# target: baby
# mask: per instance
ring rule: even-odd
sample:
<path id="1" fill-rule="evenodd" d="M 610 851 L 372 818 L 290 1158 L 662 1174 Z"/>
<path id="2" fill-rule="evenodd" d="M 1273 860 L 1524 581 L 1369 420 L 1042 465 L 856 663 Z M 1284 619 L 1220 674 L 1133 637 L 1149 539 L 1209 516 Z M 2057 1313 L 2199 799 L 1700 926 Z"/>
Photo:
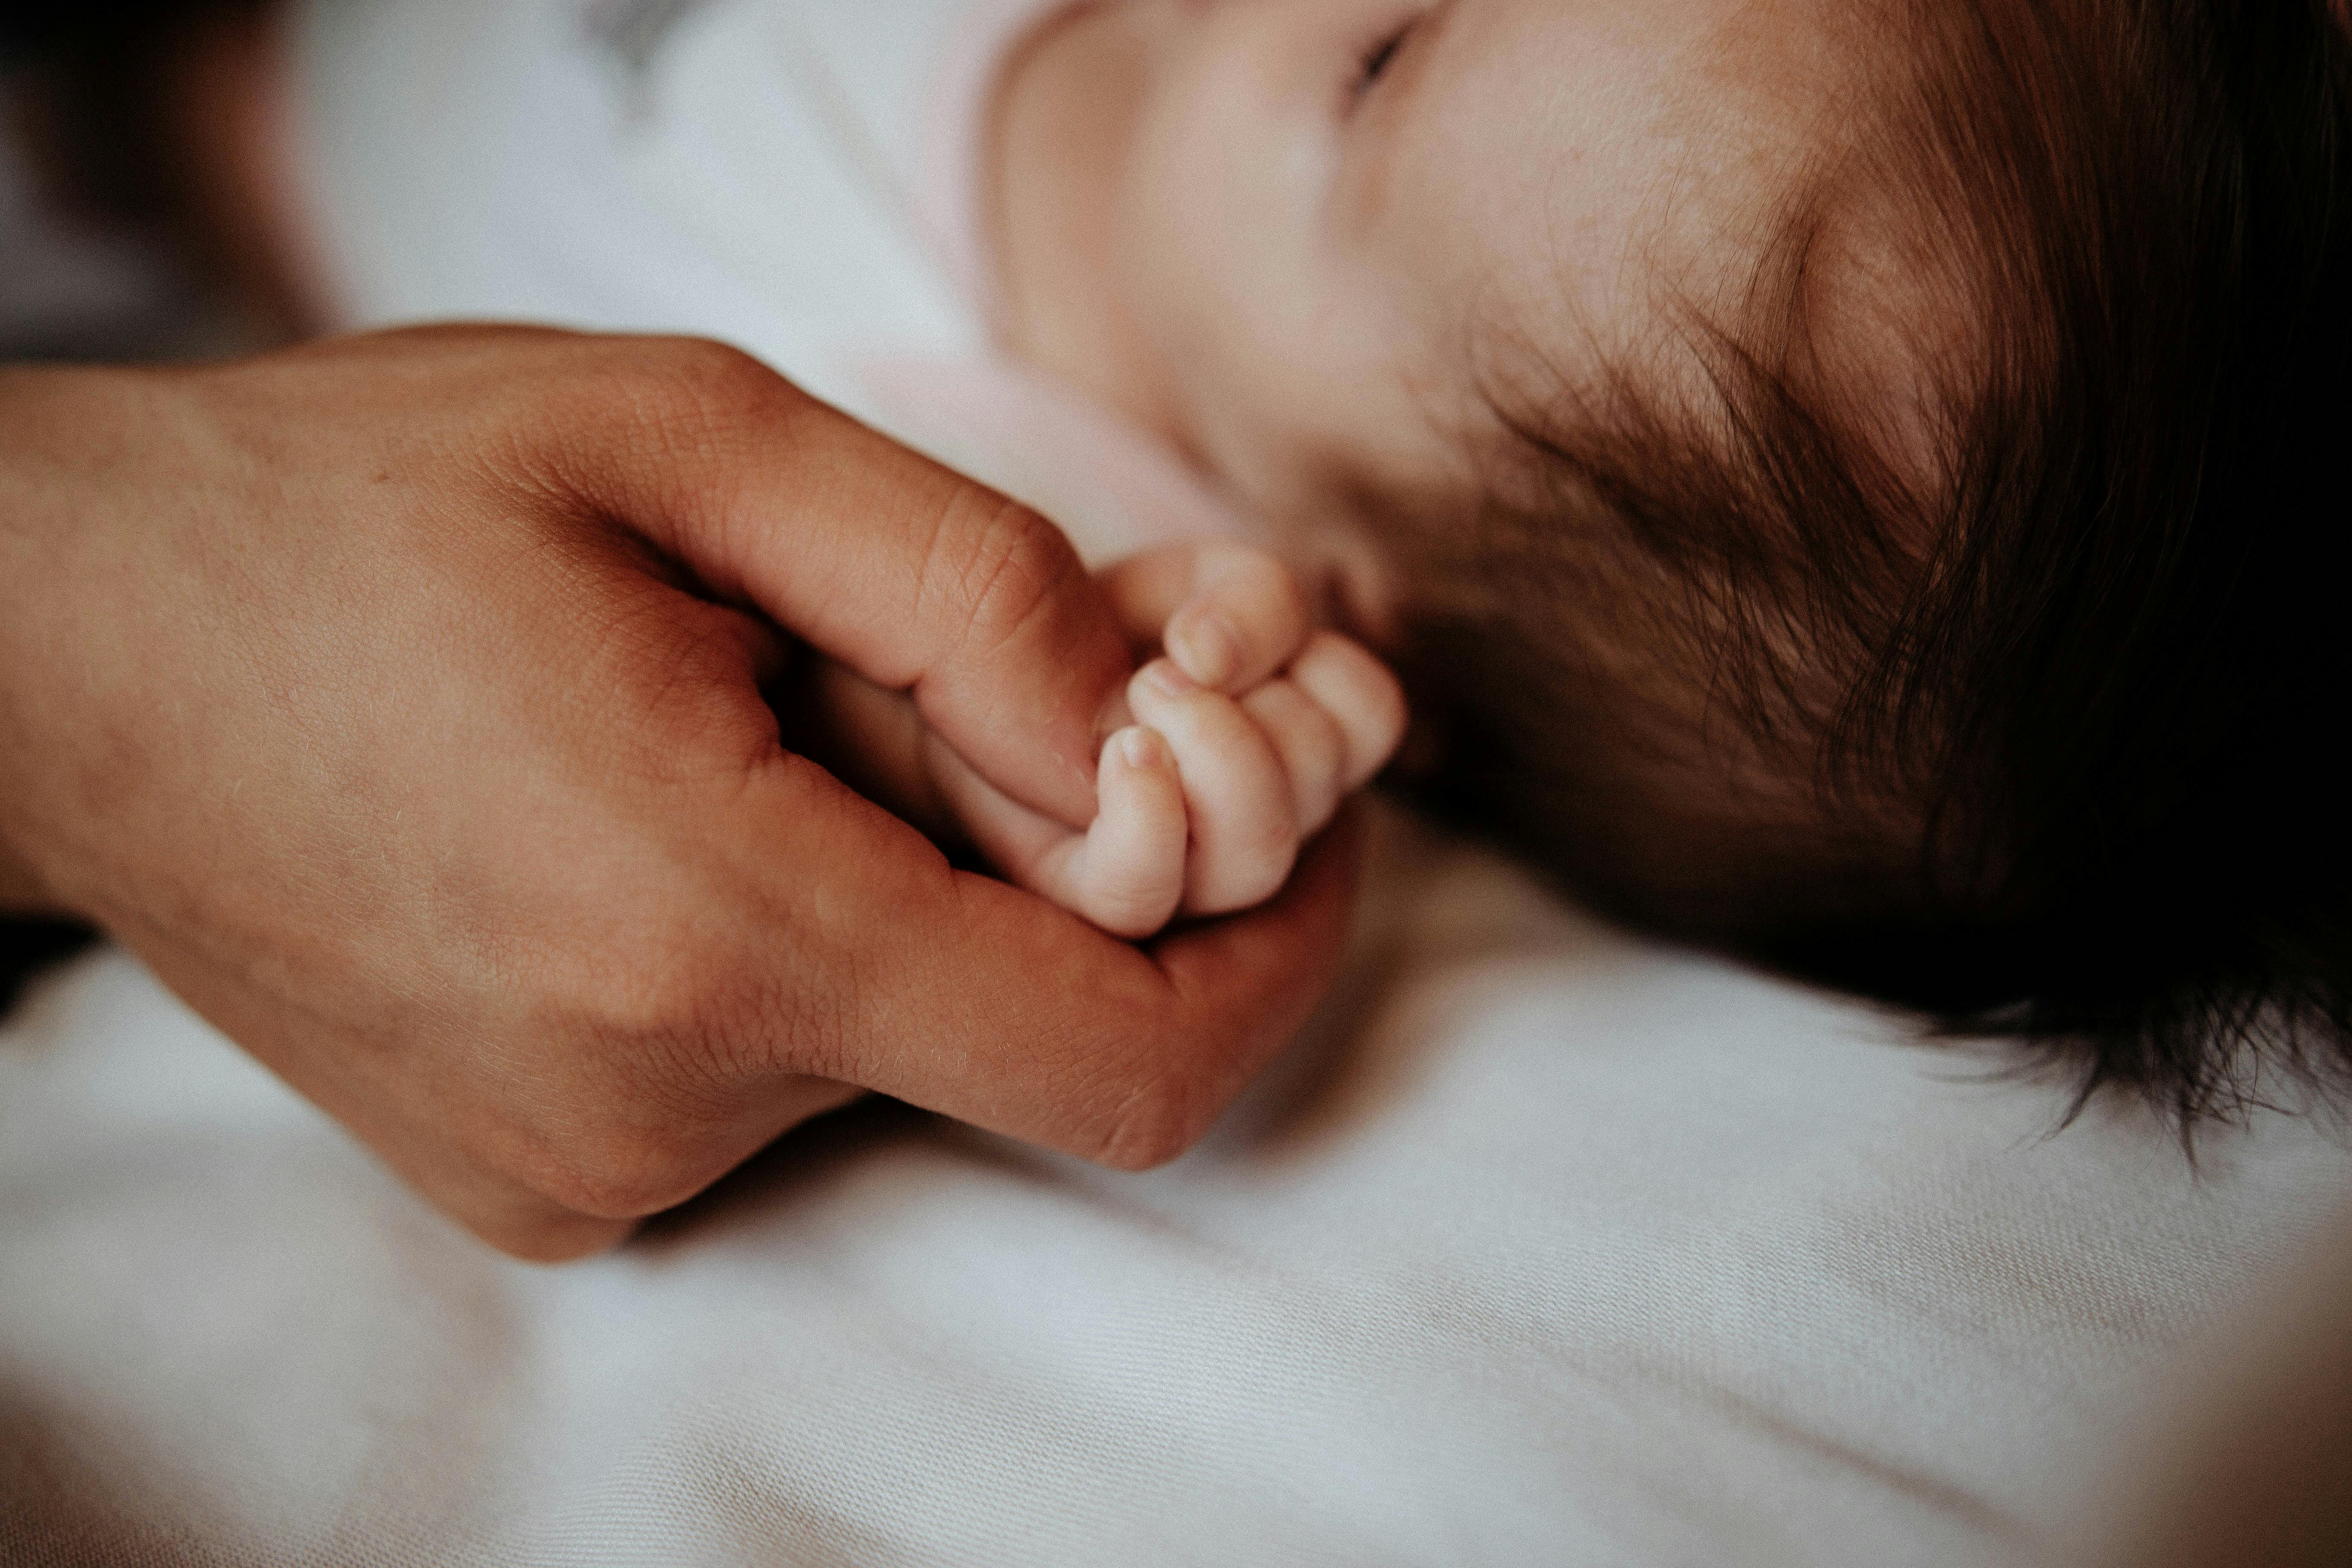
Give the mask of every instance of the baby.
<path id="1" fill-rule="evenodd" d="M 2188 1120 L 2252 1098 L 2261 1052 L 2336 1076 L 2352 1020 L 2352 859 L 2326 718 L 2352 672 L 2339 610 L 2347 524 L 2335 471 L 2352 418 L 2352 56 L 2326 0 L 1370 0 L 1216 5 L 1138 2 L 1066 8 L 1033 30 L 1002 81 L 987 161 L 1005 341 L 1214 475 L 1406 674 L 1421 724 L 1414 787 L 1633 922 L 1927 1010 L 1951 1029 L 2017 1032 L 2081 1064 L 2084 1085 L 2137 1083 Z"/>
<path id="2" fill-rule="evenodd" d="M 2252 1103 L 2265 1058 L 2334 1074 L 2352 1024 L 2352 847 L 2325 716 L 2352 682 L 2336 599 L 2347 538 L 2330 469 L 2352 422 L 2352 58 L 2330 0 L 1111 0 L 1073 5 L 767 0 L 313 4 L 297 31 L 294 146 L 310 196 L 281 237 L 345 324 L 420 314 L 521 314 L 730 335 L 859 414 L 961 462 L 964 450 L 814 343 L 848 316 L 996 378 L 898 374 L 1013 467 L 964 464 L 1072 524 L 1082 507 L 1004 477 L 1040 450 L 1090 452 L 1027 473 L 1181 472 L 1132 489 L 1240 515 L 1298 578 L 1239 548 L 1180 542 L 1109 574 L 1146 662 L 1102 764 L 1099 819 L 1084 832 L 1011 809 L 885 695 L 827 678 L 847 739 L 841 765 L 908 810 L 947 816 L 1011 873 L 1125 933 L 1264 897 L 1342 792 L 1387 757 L 1402 711 L 1368 645 L 1402 672 L 1415 718 L 1397 782 L 1634 924 L 1925 1011 L 1948 1030 L 2013 1033 L 2193 1118 Z"/>

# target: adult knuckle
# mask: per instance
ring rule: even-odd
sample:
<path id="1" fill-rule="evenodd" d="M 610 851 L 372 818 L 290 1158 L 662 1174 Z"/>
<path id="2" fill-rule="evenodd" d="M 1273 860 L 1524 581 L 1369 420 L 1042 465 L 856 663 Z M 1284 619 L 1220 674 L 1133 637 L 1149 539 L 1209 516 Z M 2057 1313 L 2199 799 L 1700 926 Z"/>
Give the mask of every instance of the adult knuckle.
<path id="1" fill-rule="evenodd" d="M 526 1219 L 504 1219 L 470 1227 L 491 1247 L 520 1261 L 541 1264 L 570 1263 L 605 1250 L 626 1236 L 631 1226 L 627 1221 L 604 1219 L 584 1215 L 562 1212 Z"/>
<path id="2" fill-rule="evenodd" d="M 761 395 L 769 384 L 778 379 L 774 373 L 744 351 L 716 340 L 698 337 L 676 337 L 653 340 L 660 373 L 680 391 L 714 403 L 726 404 Z"/>
<path id="3" fill-rule="evenodd" d="M 584 1023 L 591 1033 L 604 1039 L 631 1042 L 669 1036 L 690 1027 L 703 1008 L 705 983 L 691 937 L 657 923 L 640 927 L 625 942 L 607 947 L 585 973 Z"/>
<path id="4" fill-rule="evenodd" d="M 583 667 L 628 696 L 618 707 L 608 749 L 615 775 L 663 782 L 707 779 L 712 766 L 763 759 L 775 742 L 773 712 L 745 676 L 750 635 L 731 611 L 647 595 L 607 608 L 597 625 Z"/>
<path id="5" fill-rule="evenodd" d="M 939 531 L 929 573 L 944 595 L 962 608 L 968 640 L 982 652 L 1012 643 L 1055 605 L 1069 583 L 1083 573 L 1076 552 L 1057 528 L 1029 508 L 974 488 L 958 492 Z"/>
<path id="6" fill-rule="evenodd" d="M 520 1219 L 509 1212 L 500 1222 L 519 1238 L 550 1228 L 570 1229 L 583 1222 L 629 1221 L 669 1206 L 690 1193 L 694 1184 L 682 1179 L 692 1164 L 672 1135 L 652 1125 L 630 1094 L 614 1092 L 620 1080 L 588 1083 L 538 1083 L 524 1103 L 509 1107 L 476 1138 L 473 1165 L 480 1173 L 544 1206 Z M 506 1237 L 491 1238 L 509 1251 L 518 1250 Z"/>
<path id="7" fill-rule="evenodd" d="M 1166 1068 L 1132 1086 L 1106 1123 L 1098 1143 L 1088 1154 L 1095 1162 L 1119 1170 L 1142 1171 L 1164 1164 L 1188 1152 L 1205 1133 L 1220 1105 L 1197 1077 Z"/>
<path id="8" fill-rule="evenodd" d="M 724 1112 L 745 1085 L 783 1070 L 827 1075 L 844 1060 L 842 1027 L 844 984 L 835 964 L 814 961 L 798 947 L 796 926 L 748 883 L 730 883 L 721 877 L 672 900 L 690 910 L 646 938 L 606 984 L 598 1027 L 609 1054 L 621 1064 L 635 1102 L 658 1112 L 667 1125 L 686 1128 Z"/>
<path id="9" fill-rule="evenodd" d="M 600 1041 L 599 1047 L 622 1048 L 621 1067 L 600 1077 L 593 1095 L 583 1095 L 560 1109 L 540 1108 L 525 1168 L 516 1173 L 525 1184 L 569 1214 L 604 1220 L 630 1220 L 668 1207 L 690 1194 L 708 1180 L 700 1137 L 709 1121 L 698 1093 L 680 1094 L 658 1068 L 647 1070 L 659 1056 L 651 1042 Z"/>
<path id="10" fill-rule="evenodd" d="M 633 345 L 648 372 L 682 393 L 707 393 L 719 398 L 752 380 L 772 374 L 738 347 L 714 339 L 689 339 L 688 335 L 667 339 L 625 339 L 617 343 L 625 350 Z"/>
<path id="11" fill-rule="evenodd" d="M 658 842 L 591 857 L 575 885 L 586 895 L 559 940 L 509 961 L 530 997 L 499 1059 L 507 1064 L 493 1104 L 461 1134 L 471 1163 L 485 1173 L 533 1194 L 562 1214 L 612 1222 L 633 1219 L 678 1203 L 719 1173 L 730 1131 L 763 1074 L 774 1076 L 762 1043 L 779 966 L 756 963 L 756 947 L 741 939 L 747 910 L 739 890 L 702 877 L 646 876 L 645 859 L 667 852 Z"/>
<path id="12" fill-rule="evenodd" d="M 768 430 L 800 406 L 803 398 L 783 377 L 743 351 L 711 339 L 679 337 L 614 341 L 604 351 L 613 358 L 612 373 L 594 382 L 610 405 L 667 444 L 688 446 L 727 441 Z"/>
<path id="13" fill-rule="evenodd" d="M 531 1187 L 570 1214 L 603 1220 L 633 1220 L 668 1206 L 688 1194 L 678 1158 L 667 1141 L 639 1129 L 604 1124 L 582 1129 L 549 1142 Z"/>

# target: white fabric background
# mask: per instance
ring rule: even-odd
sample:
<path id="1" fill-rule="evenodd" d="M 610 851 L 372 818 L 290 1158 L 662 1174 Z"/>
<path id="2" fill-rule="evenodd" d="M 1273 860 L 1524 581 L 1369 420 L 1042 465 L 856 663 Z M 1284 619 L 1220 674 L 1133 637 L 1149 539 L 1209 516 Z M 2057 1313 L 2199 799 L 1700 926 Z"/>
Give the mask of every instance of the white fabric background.
<path id="1" fill-rule="evenodd" d="M 111 955 L 57 981 L 0 1037 L 0 1561 L 37 1564 L 626 1563 L 1990 1563 L 2020 1562 L 2054 1526 L 2167 1356 L 2294 1255 L 2352 1188 L 2352 1159 L 2305 1121 L 2210 1137 L 2197 1176 L 2161 1130 L 2107 1108 L 2052 1138 L 2060 1093 L 2003 1083 L 1859 1010 L 1611 936 L 1550 904 L 1496 864 L 1390 821 L 1377 901 L 1345 984 L 1310 1036 L 1192 1157 L 1142 1176 L 1107 1173 L 880 1104 L 820 1124 L 611 1258 L 548 1271 L 495 1258 L 425 1211 L 336 1130 Z"/>

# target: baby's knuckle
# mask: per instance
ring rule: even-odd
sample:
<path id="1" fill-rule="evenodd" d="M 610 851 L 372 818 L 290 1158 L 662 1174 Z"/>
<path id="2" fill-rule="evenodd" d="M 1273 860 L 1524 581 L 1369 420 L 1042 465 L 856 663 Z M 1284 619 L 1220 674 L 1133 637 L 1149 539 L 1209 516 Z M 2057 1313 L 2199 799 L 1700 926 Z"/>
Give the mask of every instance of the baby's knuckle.
<path id="1" fill-rule="evenodd" d="M 1207 877 L 1200 893 L 1187 903 L 1187 912 L 1199 917 L 1215 917 L 1237 913 L 1259 906 L 1278 892 L 1286 879 L 1290 868 L 1287 859 L 1277 866 L 1255 866 Z"/>
<path id="2" fill-rule="evenodd" d="M 1281 557 L 1263 546 L 1240 541 L 1223 540 L 1213 542 L 1210 555 L 1202 563 L 1208 574 L 1217 581 L 1255 579 L 1272 580 L 1289 576 L 1289 569 Z"/>
<path id="3" fill-rule="evenodd" d="M 1286 738 L 1301 768 L 1311 770 L 1313 783 L 1321 784 L 1339 775 L 1344 766 L 1347 742 L 1338 721 L 1319 709 L 1302 703 L 1286 730 Z"/>
<path id="4" fill-rule="evenodd" d="M 1296 571 L 1283 558 L 1257 545 L 1236 544 L 1216 576 L 1219 583 L 1243 590 L 1257 597 L 1268 610 L 1277 614 L 1306 614 L 1305 590 Z"/>
<path id="5" fill-rule="evenodd" d="M 1295 627 L 1303 628 L 1309 620 L 1310 609 L 1305 586 L 1297 574 L 1286 563 L 1276 562 L 1269 581 L 1269 590 L 1278 613 Z"/>
<path id="6" fill-rule="evenodd" d="M 1223 847 L 1231 859 L 1246 866 L 1266 868 L 1264 873 L 1278 880 L 1298 845 L 1299 836 L 1290 804 L 1291 795 L 1287 774 L 1277 766 L 1255 782 L 1249 809 L 1226 826 Z"/>
<path id="7" fill-rule="evenodd" d="M 1365 675 L 1367 720 L 1383 734 L 1401 735 L 1409 721 L 1408 700 L 1402 682 L 1389 667 L 1365 650 L 1349 645 Z"/>

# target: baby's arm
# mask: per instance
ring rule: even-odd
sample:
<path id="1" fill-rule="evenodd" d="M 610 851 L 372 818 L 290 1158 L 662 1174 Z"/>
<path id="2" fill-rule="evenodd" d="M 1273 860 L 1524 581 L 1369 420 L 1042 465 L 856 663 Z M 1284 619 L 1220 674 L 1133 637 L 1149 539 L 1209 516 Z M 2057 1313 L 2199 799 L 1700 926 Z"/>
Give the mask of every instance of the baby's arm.
<path id="1" fill-rule="evenodd" d="M 1394 677 L 1352 640 L 1314 628 L 1294 577 L 1276 558 L 1252 548 L 1221 542 L 1169 547 L 1119 563 L 1102 576 L 1141 662 L 1097 757 L 1097 816 L 1083 831 L 1024 807 L 999 793 L 891 697 L 830 677 L 828 697 L 855 752 L 855 781 L 900 809 L 951 822 L 1004 874 L 1118 935 L 1148 936 L 1178 912 L 1206 916 L 1246 908 L 1274 894 L 1286 881 L 1300 844 L 1328 823 L 1340 800 L 1384 765 L 1403 732 L 1404 705 Z"/>

